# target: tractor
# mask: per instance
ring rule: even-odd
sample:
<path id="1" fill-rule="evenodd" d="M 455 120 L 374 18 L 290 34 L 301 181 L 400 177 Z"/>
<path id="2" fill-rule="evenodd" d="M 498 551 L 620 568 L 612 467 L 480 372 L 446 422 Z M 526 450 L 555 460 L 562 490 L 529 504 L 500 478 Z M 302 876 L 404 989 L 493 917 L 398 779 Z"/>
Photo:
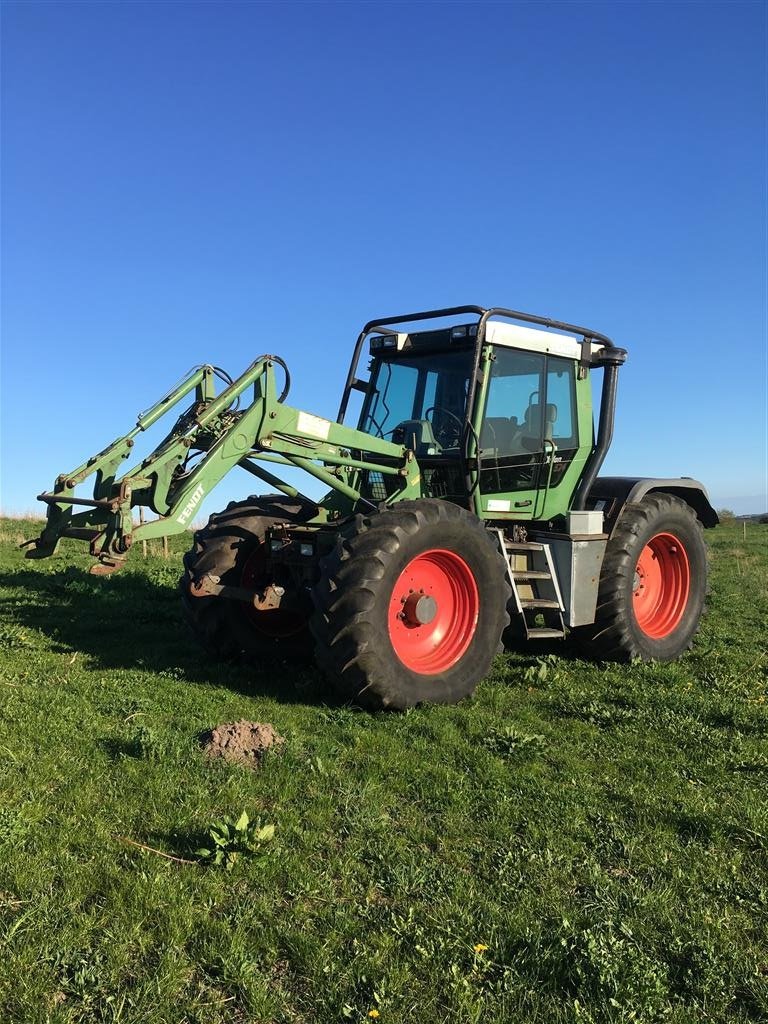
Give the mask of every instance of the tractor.
<path id="1" fill-rule="evenodd" d="M 453 703 L 472 693 L 500 650 L 573 636 L 590 655 L 601 660 L 673 660 L 689 648 L 700 623 L 707 586 L 707 557 L 702 531 L 719 523 L 703 485 L 690 478 L 660 479 L 598 476 L 612 438 L 619 371 L 628 353 L 597 331 L 519 311 L 468 305 L 371 320 L 358 336 L 335 421 L 289 406 L 290 375 L 282 358 L 263 354 L 236 380 L 212 365 L 200 366 L 143 414 L 131 431 L 55 482 L 53 489 L 38 496 L 47 506 L 46 526 L 28 545 L 27 558 L 52 556 L 63 536 L 88 541 L 96 575 L 120 569 L 136 542 L 188 531 L 203 499 L 234 466 L 249 472 L 270 493 L 248 497 L 211 516 L 186 553 L 180 587 L 184 614 L 197 640 L 214 658 L 261 662 L 313 657 L 346 701 L 370 709 L 404 709 L 425 702 Z M 153 452 L 121 476 L 117 470 L 131 455 L 136 437 L 181 403 L 186 406 Z M 324 497 L 312 498 L 278 475 L 280 468 L 299 468 L 324 485 Z M 77 497 L 74 491 L 89 477 L 95 477 L 92 498 Z M 352 399 L 360 407 L 357 428 L 344 423 Z M 159 517 L 136 523 L 136 507 Z"/>

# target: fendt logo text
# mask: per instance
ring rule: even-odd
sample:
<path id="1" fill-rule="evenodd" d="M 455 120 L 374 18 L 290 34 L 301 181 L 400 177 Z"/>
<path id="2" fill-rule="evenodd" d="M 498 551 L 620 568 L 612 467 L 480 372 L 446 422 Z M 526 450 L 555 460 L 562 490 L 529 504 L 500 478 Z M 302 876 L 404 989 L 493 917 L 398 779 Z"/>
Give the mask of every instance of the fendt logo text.
<path id="1" fill-rule="evenodd" d="M 204 491 L 202 483 L 195 490 L 190 497 L 176 521 L 181 525 L 185 525 L 188 520 L 203 497 Z"/>

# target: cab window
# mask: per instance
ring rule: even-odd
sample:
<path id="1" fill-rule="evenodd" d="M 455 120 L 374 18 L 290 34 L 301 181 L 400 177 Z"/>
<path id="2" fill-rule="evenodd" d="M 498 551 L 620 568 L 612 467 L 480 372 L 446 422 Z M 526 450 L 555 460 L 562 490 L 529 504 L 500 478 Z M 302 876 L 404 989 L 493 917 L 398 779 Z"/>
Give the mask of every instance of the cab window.
<path id="1" fill-rule="evenodd" d="M 523 352 L 513 349 L 496 348 L 492 367 L 486 409 L 480 439 L 480 446 L 483 452 L 501 457 L 540 450 L 544 427 L 540 400 L 543 392 L 546 356 L 540 354 Z"/>
<path id="2" fill-rule="evenodd" d="M 492 363 L 485 414 L 480 435 L 481 463 L 481 488 L 484 493 L 501 493 L 535 489 L 543 484 L 541 474 L 549 452 L 553 460 L 548 469 L 546 478 L 550 487 L 556 487 L 563 478 L 578 448 L 578 428 L 575 397 L 575 362 L 571 360 L 496 346 Z"/>

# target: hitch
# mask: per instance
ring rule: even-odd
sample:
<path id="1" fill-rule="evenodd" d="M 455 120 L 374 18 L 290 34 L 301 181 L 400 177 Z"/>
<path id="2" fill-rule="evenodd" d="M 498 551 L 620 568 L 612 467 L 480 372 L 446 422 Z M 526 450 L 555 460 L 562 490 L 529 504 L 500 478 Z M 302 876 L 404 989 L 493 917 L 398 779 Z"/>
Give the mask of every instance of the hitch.
<path id="1" fill-rule="evenodd" d="M 190 588 L 190 595 L 197 598 L 212 597 L 219 597 L 243 602 L 253 605 L 258 611 L 266 611 L 280 608 L 287 589 L 277 584 L 271 582 L 261 591 L 254 591 L 246 588 L 220 584 L 220 577 L 212 574 L 206 574 L 192 581 Z"/>

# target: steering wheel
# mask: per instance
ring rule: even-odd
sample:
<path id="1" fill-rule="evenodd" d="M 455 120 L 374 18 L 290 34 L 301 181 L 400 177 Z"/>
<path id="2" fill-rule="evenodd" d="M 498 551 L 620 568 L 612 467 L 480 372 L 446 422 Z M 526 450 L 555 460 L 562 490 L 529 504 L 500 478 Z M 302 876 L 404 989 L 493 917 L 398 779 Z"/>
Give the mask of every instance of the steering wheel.
<path id="1" fill-rule="evenodd" d="M 452 448 L 459 447 L 464 429 L 464 423 L 457 415 L 444 407 L 433 405 L 424 411 L 424 419 L 429 421 L 430 413 L 439 413 L 441 418 L 440 426 L 436 428 L 434 417 L 431 421 L 435 438 L 442 448 Z"/>

